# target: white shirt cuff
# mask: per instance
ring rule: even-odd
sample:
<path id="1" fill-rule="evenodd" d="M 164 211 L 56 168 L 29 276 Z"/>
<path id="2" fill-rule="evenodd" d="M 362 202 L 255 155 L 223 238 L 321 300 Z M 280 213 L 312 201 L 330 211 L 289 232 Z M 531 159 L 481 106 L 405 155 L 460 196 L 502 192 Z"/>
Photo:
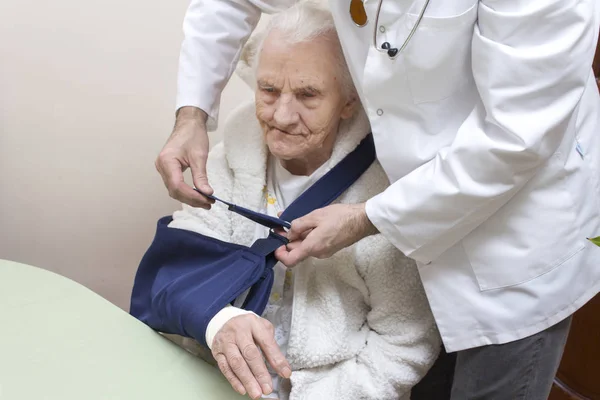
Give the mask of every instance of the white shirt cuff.
<path id="1" fill-rule="evenodd" d="M 214 338 L 219 331 L 228 321 L 237 316 L 248 314 L 254 314 L 253 312 L 245 310 L 235 307 L 228 305 L 217 313 L 210 321 L 207 327 L 205 335 L 206 342 L 209 348 L 212 350 L 212 345 Z"/>

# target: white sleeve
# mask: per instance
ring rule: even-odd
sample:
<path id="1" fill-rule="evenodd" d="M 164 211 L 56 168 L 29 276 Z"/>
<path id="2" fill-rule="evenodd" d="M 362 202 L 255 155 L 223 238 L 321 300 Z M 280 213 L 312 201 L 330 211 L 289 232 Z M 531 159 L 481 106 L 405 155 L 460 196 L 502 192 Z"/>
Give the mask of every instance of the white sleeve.
<path id="1" fill-rule="evenodd" d="M 242 47 L 258 23 L 262 11 L 272 13 L 292 5 L 296 0 L 192 0 L 186 14 L 183 25 L 184 39 L 181 50 L 179 64 L 177 102 L 176 107 L 195 106 L 205 111 L 209 116 L 209 130 L 216 127 L 221 93 L 234 70 L 240 55 Z"/>
<path id="2" fill-rule="evenodd" d="M 402 252 L 419 261 L 430 262 L 463 238 L 512 198 L 536 173 L 555 152 L 568 131 L 572 130 L 582 94 L 590 77 L 598 29 L 599 2 L 595 0 L 480 0 L 477 23 L 472 41 L 472 69 L 481 100 L 460 128 L 453 143 L 439 152 L 435 158 L 397 181 L 385 191 L 367 202 L 366 207 L 369 220 Z"/>
<path id="3" fill-rule="evenodd" d="M 228 305 L 217 313 L 210 321 L 207 327 L 205 335 L 205 339 L 208 346 L 212 351 L 212 345 L 214 338 L 219 331 L 227 322 L 233 318 L 242 315 L 255 313 L 246 310 Z"/>

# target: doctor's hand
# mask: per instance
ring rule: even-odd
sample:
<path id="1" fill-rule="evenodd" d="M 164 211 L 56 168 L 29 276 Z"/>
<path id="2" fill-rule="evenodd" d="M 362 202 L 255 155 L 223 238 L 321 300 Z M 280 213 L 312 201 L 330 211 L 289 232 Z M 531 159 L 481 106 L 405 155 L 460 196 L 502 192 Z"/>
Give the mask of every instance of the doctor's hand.
<path id="1" fill-rule="evenodd" d="M 190 167 L 194 186 L 204 193 L 211 195 L 213 191 L 208 182 L 206 171 L 206 166 L 209 144 L 206 127 L 207 113 L 195 107 L 183 107 L 178 110 L 174 130 L 156 160 L 155 165 L 162 178 L 164 183 L 168 190 L 171 197 L 194 207 L 209 209 L 213 201 L 203 196 L 197 192 L 184 181 L 183 172 Z"/>
<path id="2" fill-rule="evenodd" d="M 309 257 L 314 257 L 322 259 L 330 257 L 340 250 L 353 244 L 363 238 L 378 232 L 367 216 L 365 209 L 365 204 L 335 204 L 314 211 L 301 218 L 292 221 L 291 228 L 286 235 L 290 243 L 277 249 L 275 253 L 276 258 L 288 267 L 292 267 Z"/>
<path id="3" fill-rule="evenodd" d="M 253 314 L 244 314 L 231 319 L 218 331 L 213 340 L 212 347 L 212 353 L 222 373 L 237 392 L 243 395 L 247 393 L 253 400 L 272 392 L 272 378 L 266 367 L 263 355 L 272 367 L 280 376 L 288 379 L 291 375 L 291 368 L 277 344 L 274 338 L 274 329 L 270 322 Z"/>

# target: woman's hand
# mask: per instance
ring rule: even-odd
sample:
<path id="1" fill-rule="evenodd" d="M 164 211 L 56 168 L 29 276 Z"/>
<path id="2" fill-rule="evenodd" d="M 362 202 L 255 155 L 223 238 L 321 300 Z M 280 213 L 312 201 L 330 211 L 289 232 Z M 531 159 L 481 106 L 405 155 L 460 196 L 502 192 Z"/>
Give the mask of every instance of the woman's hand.
<path id="1" fill-rule="evenodd" d="M 256 399 L 273 391 L 272 378 L 266 367 L 263 355 L 272 367 L 280 376 L 288 379 L 291 375 L 291 368 L 277 344 L 274 338 L 274 328 L 270 322 L 253 314 L 244 314 L 231 319 L 218 331 L 213 340 L 212 347 L 212 353 L 222 373 L 237 392 L 243 395 L 248 393 L 251 398 Z"/>

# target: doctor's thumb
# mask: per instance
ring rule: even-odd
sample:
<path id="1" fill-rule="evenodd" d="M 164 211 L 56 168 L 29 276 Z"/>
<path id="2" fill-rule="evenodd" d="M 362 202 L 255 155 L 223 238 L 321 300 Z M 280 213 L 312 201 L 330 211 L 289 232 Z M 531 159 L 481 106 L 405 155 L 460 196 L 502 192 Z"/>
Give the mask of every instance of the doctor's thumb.
<path id="1" fill-rule="evenodd" d="M 194 186 L 203 193 L 209 195 L 213 195 L 213 190 L 208 181 L 206 170 L 205 160 L 194 160 L 190 162 L 190 167 Z"/>

